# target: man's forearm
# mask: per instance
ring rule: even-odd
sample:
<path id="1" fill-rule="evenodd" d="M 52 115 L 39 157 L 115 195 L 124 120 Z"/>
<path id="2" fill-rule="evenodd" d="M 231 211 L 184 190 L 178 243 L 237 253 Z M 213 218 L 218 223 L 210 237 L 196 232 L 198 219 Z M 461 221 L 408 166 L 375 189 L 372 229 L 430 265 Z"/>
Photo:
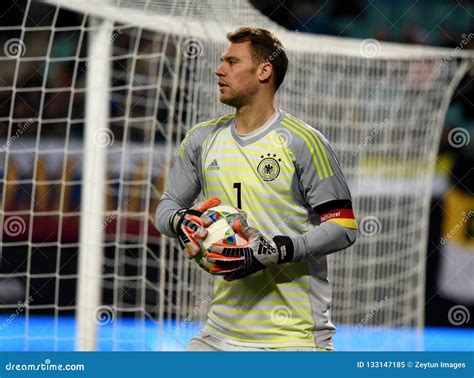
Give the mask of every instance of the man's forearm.
<path id="1" fill-rule="evenodd" d="M 347 248 L 355 242 L 357 235 L 357 230 L 343 227 L 333 222 L 324 222 L 302 235 L 291 237 L 294 247 L 294 252 L 293 261 L 300 261 L 310 256 L 320 256 L 327 255 L 340 250 Z"/>
<path id="2" fill-rule="evenodd" d="M 179 204 L 164 195 L 161 200 L 157 208 L 155 216 L 155 224 L 157 228 L 161 233 L 170 237 L 176 237 L 176 233 L 171 227 L 171 221 L 176 212 L 182 208 Z"/>

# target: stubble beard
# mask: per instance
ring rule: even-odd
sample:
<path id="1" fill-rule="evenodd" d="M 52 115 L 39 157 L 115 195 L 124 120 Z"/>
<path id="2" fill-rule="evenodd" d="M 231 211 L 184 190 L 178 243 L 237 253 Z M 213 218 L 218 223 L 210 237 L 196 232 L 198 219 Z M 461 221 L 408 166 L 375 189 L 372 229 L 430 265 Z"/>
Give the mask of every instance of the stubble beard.
<path id="1" fill-rule="evenodd" d="M 235 94 L 226 98 L 222 98 L 222 96 L 220 96 L 220 101 L 225 104 L 235 108 L 238 109 L 243 106 L 248 102 L 249 96 L 241 93 L 239 94 Z"/>

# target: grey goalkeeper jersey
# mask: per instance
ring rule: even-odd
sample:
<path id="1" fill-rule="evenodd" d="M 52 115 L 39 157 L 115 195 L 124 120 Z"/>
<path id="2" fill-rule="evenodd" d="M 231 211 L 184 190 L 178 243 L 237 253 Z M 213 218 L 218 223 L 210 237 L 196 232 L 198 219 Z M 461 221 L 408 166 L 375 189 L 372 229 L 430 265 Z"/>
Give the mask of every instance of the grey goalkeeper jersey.
<path id="1" fill-rule="evenodd" d="M 196 125 L 188 133 L 183 141 L 156 214 L 156 225 L 161 232 L 169 236 L 176 236 L 170 226 L 170 219 L 178 209 L 192 206 L 201 191 L 205 197 L 218 196 L 224 205 L 239 207 L 248 213 L 248 222 L 269 238 L 279 235 L 291 236 L 295 246 L 294 262 L 268 268 L 243 279 L 229 282 L 216 278 L 215 295 L 206 326 L 207 331 L 228 342 L 240 345 L 268 347 L 307 347 L 332 348 L 332 337 L 336 329 L 331 321 L 331 292 L 328 279 L 326 255 L 348 247 L 356 239 L 357 227 L 351 204 L 351 196 L 336 156 L 321 133 L 288 113 L 278 109 L 267 123 L 254 132 L 245 136 L 236 133 L 233 114 Z M 316 212 L 321 220 L 318 226 L 310 225 L 309 217 Z"/>

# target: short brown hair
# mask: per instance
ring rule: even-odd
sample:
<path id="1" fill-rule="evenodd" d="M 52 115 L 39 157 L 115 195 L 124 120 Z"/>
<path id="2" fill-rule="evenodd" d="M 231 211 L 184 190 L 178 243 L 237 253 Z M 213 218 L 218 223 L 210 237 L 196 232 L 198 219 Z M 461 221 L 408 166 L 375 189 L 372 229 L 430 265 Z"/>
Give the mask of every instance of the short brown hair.
<path id="1" fill-rule="evenodd" d="M 279 88 L 285 77 L 288 65 L 288 60 L 286 50 L 278 38 L 274 34 L 267 30 L 262 28 L 242 27 L 235 31 L 227 34 L 227 38 L 230 42 L 237 43 L 245 42 L 249 41 L 251 46 L 251 53 L 255 60 L 259 63 L 266 61 L 272 64 L 274 73 L 274 86 L 276 91 Z"/>

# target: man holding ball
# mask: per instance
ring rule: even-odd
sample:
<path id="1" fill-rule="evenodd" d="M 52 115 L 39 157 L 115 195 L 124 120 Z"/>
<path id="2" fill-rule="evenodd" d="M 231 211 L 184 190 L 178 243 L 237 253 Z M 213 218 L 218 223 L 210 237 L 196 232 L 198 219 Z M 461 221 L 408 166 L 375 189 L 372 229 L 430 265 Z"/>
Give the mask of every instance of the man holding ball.
<path id="1" fill-rule="evenodd" d="M 221 56 L 221 64 L 216 71 L 220 93 L 220 101 L 235 108 L 235 113 L 196 125 L 186 134 L 156 213 L 156 226 L 163 234 L 178 238 L 181 247 L 191 259 L 200 256 L 199 266 L 216 276 L 215 294 L 205 327 L 191 341 L 186 350 L 333 350 L 334 326 L 331 321 L 331 290 L 327 275 L 327 255 L 349 247 L 356 240 L 357 226 L 351 203 L 351 195 L 337 159 L 325 137 L 317 130 L 275 106 L 274 97 L 285 76 L 288 64 L 286 50 L 272 33 L 265 29 L 244 27 L 228 35 L 229 44 Z M 202 212 L 220 204 L 240 208 L 247 213 L 247 221 L 238 216 L 231 227 L 246 241 L 245 245 L 214 245 L 202 252 L 202 242 L 207 236 L 207 227 L 211 222 Z M 310 225 L 309 218 L 315 213 L 320 217 L 320 225 Z M 192 206 L 201 190 L 207 200 Z"/>

